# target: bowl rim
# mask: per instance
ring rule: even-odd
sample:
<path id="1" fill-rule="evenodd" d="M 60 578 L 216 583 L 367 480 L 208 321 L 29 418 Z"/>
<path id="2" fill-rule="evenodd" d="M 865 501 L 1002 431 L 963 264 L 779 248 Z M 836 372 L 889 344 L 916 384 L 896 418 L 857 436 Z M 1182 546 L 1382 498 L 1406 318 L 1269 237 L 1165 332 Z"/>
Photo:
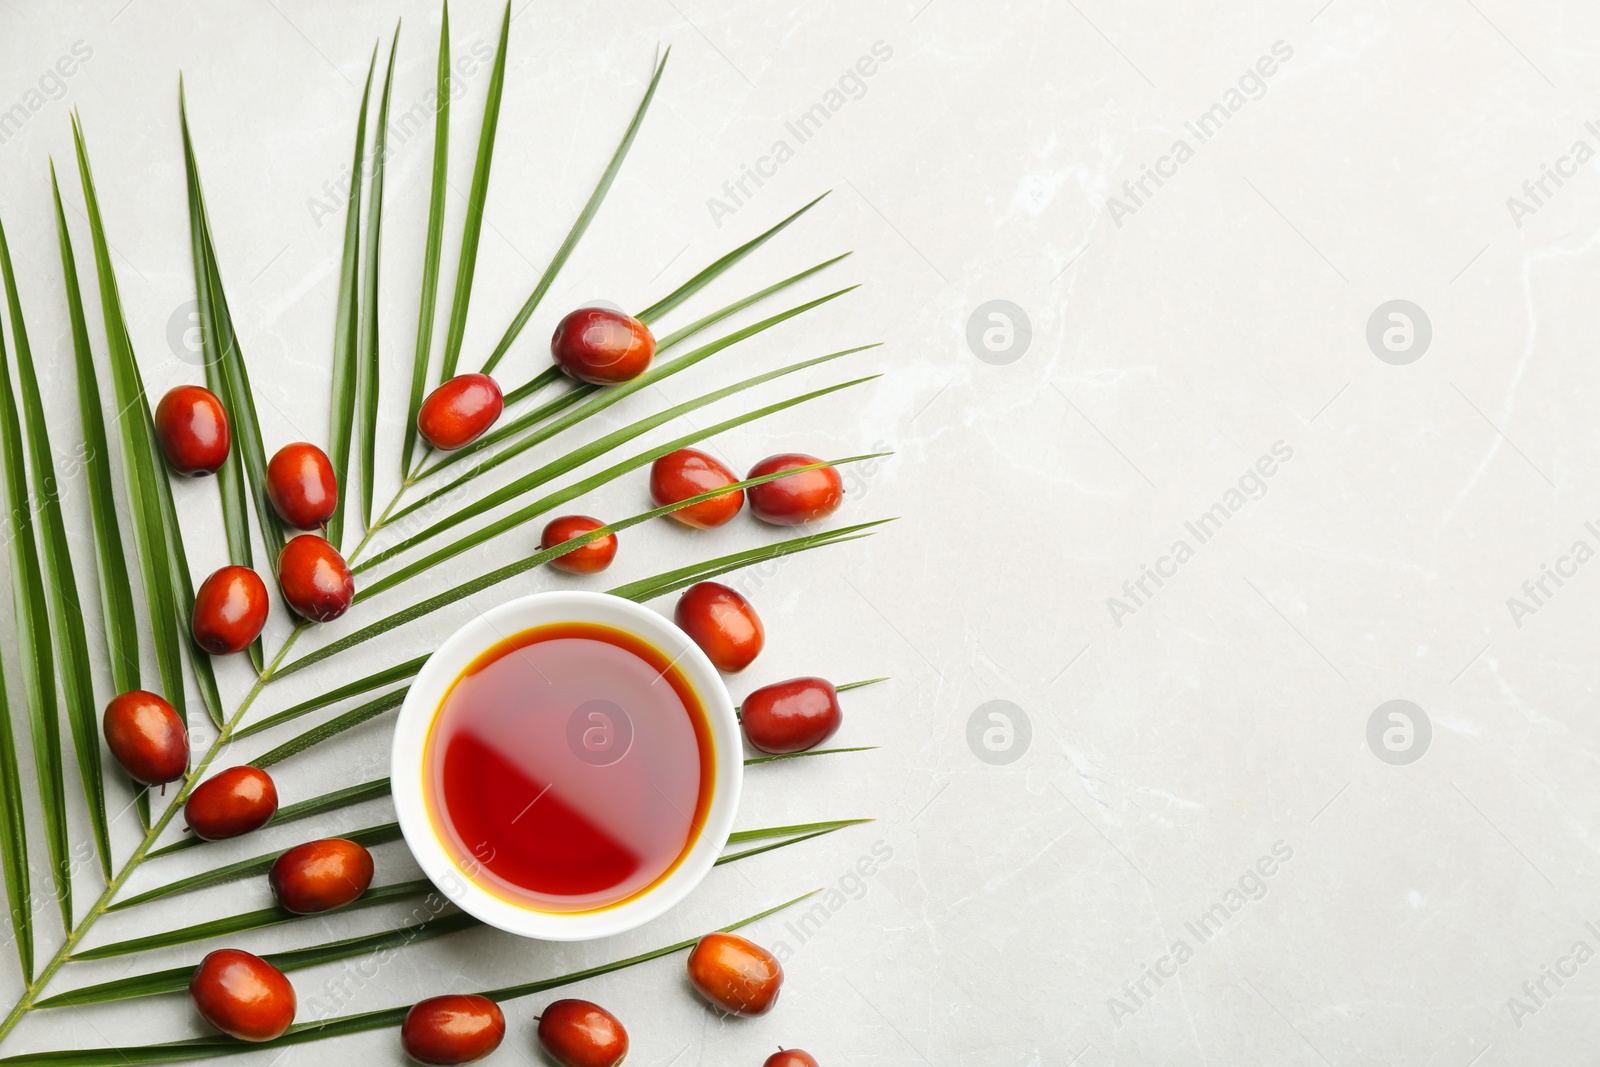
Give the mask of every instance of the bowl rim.
<path id="1" fill-rule="evenodd" d="M 652 921 L 682 901 L 709 874 L 730 835 L 740 799 L 743 771 L 742 737 L 733 704 L 721 676 L 697 644 L 669 620 L 634 601 L 604 593 L 578 590 L 551 590 L 510 599 L 468 620 L 435 649 L 415 677 L 400 708 L 391 747 L 391 790 L 403 839 L 426 877 L 453 904 L 492 927 L 521 936 L 548 941 L 581 941 L 616 935 Z M 603 909 L 568 913 L 538 911 L 501 898 L 475 882 L 447 850 L 428 813 L 423 782 L 423 759 L 428 733 L 445 693 L 474 660 L 508 637 L 541 626 L 573 622 L 611 626 L 645 640 L 668 656 L 700 698 L 708 721 L 715 764 L 712 798 L 702 830 L 678 865 L 657 883 L 631 898 Z"/>

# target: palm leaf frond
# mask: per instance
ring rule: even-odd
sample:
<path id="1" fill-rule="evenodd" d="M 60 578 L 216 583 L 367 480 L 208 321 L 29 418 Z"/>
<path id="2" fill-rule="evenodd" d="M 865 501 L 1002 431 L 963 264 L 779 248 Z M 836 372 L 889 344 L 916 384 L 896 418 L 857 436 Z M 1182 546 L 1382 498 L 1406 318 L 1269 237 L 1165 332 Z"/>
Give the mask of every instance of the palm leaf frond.
<path id="1" fill-rule="evenodd" d="M 414 676 L 429 657 L 424 655 L 330 690 L 234 732 L 234 739 L 239 740 L 329 706 L 349 697 L 359 695 Z"/>
<path id="2" fill-rule="evenodd" d="M 0 333 L 0 439 L 9 511 L 8 543 L 19 655 L 22 663 L 37 783 L 53 882 L 65 930 L 73 925 L 68 829 L 56 685 L 46 590 L 34 530 L 36 512 L 28 486 L 20 420 L 12 387 L 8 352 Z M 28 343 L 3 226 L 0 226 L 0 270 L 3 274 L 13 341 L 19 352 L 19 363 Z"/>
<path id="3" fill-rule="evenodd" d="M 532 292 L 509 326 L 484 365 L 483 373 L 492 373 L 527 323 L 596 215 L 624 162 L 653 99 L 670 54 L 670 47 L 660 58 L 644 96 L 611 159 L 585 206 Z"/>
<path id="4" fill-rule="evenodd" d="M 73 743 L 96 849 L 105 878 L 110 879 L 110 847 L 98 720 L 89 655 L 75 573 L 60 502 L 53 448 L 32 354 L 23 330 L 14 274 L 4 235 L 0 230 L 0 266 L 8 293 L 9 309 L 15 323 L 17 366 L 23 419 L 39 521 L 55 653 Z"/>
<path id="5" fill-rule="evenodd" d="M 124 899 L 110 906 L 107 911 L 123 911 L 152 901 L 264 874 L 269 870 L 283 850 L 279 849 L 271 853 L 233 862 L 174 881 Z M 365 846 L 371 846 L 398 840 L 400 836 L 399 824 L 391 822 L 342 834 L 343 838 Z"/>
<path id="6" fill-rule="evenodd" d="M 854 290 L 857 286 L 850 286 L 803 303 L 736 331 L 674 359 L 658 365 L 628 382 L 610 387 L 587 396 L 585 403 L 481 462 L 453 481 L 423 496 L 394 515 L 396 521 L 414 513 L 480 476 L 500 466 L 524 452 L 639 392 L 694 366 L 736 344 L 836 299 Z M 485 510 L 485 505 L 474 501 L 457 513 L 470 517 Z M 499 490 L 502 496 L 508 489 Z"/>
<path id="7" fill-rule="evenodd" d="M 877 376 L 866 376 L 817 389 L 745 412 L 647 450 L 522 507 L 364 587 L 360 595 L 368 598 L 411 578 L 452 557 L 518 527 L 528 521 L 677 450 L 702 442 L 716 435 L 788 409 L 873 380 Z M 463 511 L 472 511 L 466 518 L 476 517 L 480 503 L 483 511 L 522 498 L 529 492 L 643 434 L 678 417 L 761 384 L 873 347 L 863 346 L 824 355 L 761 374 L 678 405 L 596 439 L 482 497 Z M 360 565 L 361 571 L 401 554 L 461 523 L 457 512 L 373 556 Z"/>
<path id="8" fill-rule="evenodd" d="M 368 209 L 365 284 L 361 310 L 360 346 L 357 388 L 361 429 L 360 445 L 363 531 L 373 527 L 373 500 L 375 485 L 376 443 L 380 378 L 379 355 L 379 286 L 383 199 L 389 113 L 400 30 L 397 24 L 392 43 L 378 114 L 374 142 L 372 175 Z"/>
<path id="9" fill-rule="evenodd" d="M 401 455 L 401 475 L 404 480 L 410 476 L 418 437 L 417 421 L 427 384 L 436 309 L 440 262 L 442 255 L 445 196 L 448 174 L 448 150 L 451 68 L 448 2 L 442 4 L 435 92 L 435 134 L 428 218 L 416 343 Z"/>
<path id="10" fill-rule="evenodd" d="M 334 513 L 327 523 L 327 538 L 336 549 L 341 547 L 344 513 L 349 497 L 350 453 L 354 430 L 359 351 L 361 228 L 360 211 L 362 195 L 368 107 L 378 50 L 375 44 L 359 109 L 351 171 L 351 181 L 346 207 L 346 223 L 336 312 L 330 409 L 329 455 L 339 489 Z"/>
<path id="11" fill-rule="evenodd" d="M 274 815 L 270 823 L 274 827 L 370 800 L 390 796 L 390 780 L 386 777 L 374 781 L 357 784 L 280 808 Z M 190 835 L 182 840 L 147 853 L 145 858 L 152 859 L 208 844 L 205 839 Z"/>
<path id="12" fill-rule="evenodd" d="M 615 522 L 482 575 L 377 621 L 281 667 L 276 674 L 280 676 L 297 671 L 513 577 L 600 538 L 679 509 L 807 468 L 794 468 L 787 471 L 743 481 Z M 805 535 L 691 565 L 614 589 L 613 594 L 643 600 L 693 583 L 696 579 L 682 580 L 689 573 L 705 573 L 708 577 L 741 567 L 860 536 L 886 519 Z M 854 457 L 833 462 L 838 464 L 871 457 Z"/>
<path id="13" fill-rule="evenodd" d="M 186 186 L 190 215 L 190 236 L 206 387 L 223 402 L 231 431 L 228 457 L 216 475 L 230 563 L 248 568 L 255 568 L 248 516 L 247 490 L 243 468 L 245 463 L 244 422 L 236 413 L 223 355 L 224 329 L 214 305 L 207 229 L 201 216 L 203 205 L 187 116 L 186 93 L 180 76 L 179 96 L 181 133 L 185 152 Z M 260 637 L 250 645 L 249 654 L 258 674 L 264 664 Z"/>
<path id="14" fill-rule="evenodd" d="M 503 15 L 499 40 L 488 89 L 462 235 L 451 314 L 448 325 L 442 363 L 441 382 L 455 376 L 465 331 L 481 234 L 504 84 L 508 41 L 511 19 L 511 4 L 508 0 Z"/>
<path id="15" fill-rule="evenodd" d="M 114 687 L 121 693 L 140 687 L 139 642 L 130 581 L 112 489 L 108 439 L 71 240 L 67 226 L 55 169 L 52 161 L 51 178 L 59 246 L 73 346 L 82 438 L 79 458 L 86 482 L 95 548 L 104 637 Z"/>
<path id="16" fill-rule="evenodd" d="M 135 536 L 163 695 L 183 716 L 185 703 L 179 642 L 180 610 L 173 598 L 174 579 L 157 481 L 159 475 L 149 416 L 126 323 L 81 124 L 73 117 L 74 143 L 90 229 L 117 409 L 127 496 L 133 516 Z M 143 417 L 129 417 L 136 408 Z"/>

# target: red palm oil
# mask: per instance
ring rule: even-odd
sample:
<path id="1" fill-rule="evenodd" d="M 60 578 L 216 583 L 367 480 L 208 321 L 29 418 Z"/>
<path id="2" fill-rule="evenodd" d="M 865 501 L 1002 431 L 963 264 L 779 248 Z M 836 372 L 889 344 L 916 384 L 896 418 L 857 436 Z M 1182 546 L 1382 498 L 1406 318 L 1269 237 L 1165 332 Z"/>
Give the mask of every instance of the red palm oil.
<path id="1" fill-rule="evenodd" d="M 423 757 L 424 792 L 431 820 L 448 853 L 476 883 L 502 899 L 541 912 L 578 912 L 604 909 L 639 895 L 669 875 L 688 854 L 704 826 L 712 798 L 715 766 L 707 711 L 687 679 L 661 651 L 631 633 L 586 622 L 539 626 L 507 638 L 475 660 L 445 694 L 429 730 Z"/>

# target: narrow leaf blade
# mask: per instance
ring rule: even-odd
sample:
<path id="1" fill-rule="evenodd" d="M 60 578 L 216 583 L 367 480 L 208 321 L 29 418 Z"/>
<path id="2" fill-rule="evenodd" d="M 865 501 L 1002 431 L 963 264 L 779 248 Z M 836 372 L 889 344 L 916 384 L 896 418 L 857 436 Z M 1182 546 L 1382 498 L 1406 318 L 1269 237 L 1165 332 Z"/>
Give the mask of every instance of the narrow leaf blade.
<path id="1" fill-rule="evenodd" d="M 511 18 L 511 4 L 508 0 L 504 11 L 497 50 L 487 94 L 472 182 L 469 194 L 460 249 L 451 314 L 447 330 L 441 370 L 441 381 L 446 381 L 455 376 L 465 331 L 486 202 L 504 83 L 508 40 Z"/>
<path id="2" fill-rule="evenodd" d="M 448 2 L 442 5 L 435 93 L 436 107 L 434 148 L 426 241 L 415 353 L 401 456 L 401 473 L 403 480 L 410 477 L 418 436 L 417 421 L 428 379 L 442 250 L 448 163 L 449 116 L 451 73 Z"/>
<path id="3" fill-rule="evenodd" d="M 653 99 L 670 54 L 670 47 L 661 57 L 644 96 L 611 159 L 585 206 L 530 295 L 509 326 L 483 367 L 483 373 L 492 373 L 527 323 L 598 212 L 628 153 Z"/>
<path id="4" fill-rule="evenodd" d="M 399 36 L 398 24 L 393 39 L 379 108 L 373 155 L 373 168 L 368 210 L 365 287 L 362 300 L 358 384 L 361 426 L 362 512 L 363 530 L 372 528 L 376 459 L 376 443 L 380 379 L 379 340 L 379 286 L 383 199 L 388 120 Z"/>
<path id="5" fill-rule="evenodd" d="M 360 314 L 359 273 L 361 254 L 360 240 L 361 232 L 360 209 L 362 195 L 368 107 L 377 56 L 375 44 L 359 110 L 346 211 L 346 224 L 336 312 L 330 409 L 329 454 L 339 489 L 335 510 L 327 524 L 327 538 L 337 548 L 341 548 L 344 512 L 349 496 L 350 455 L 355 423 Z"/>
<path id="6" fill-rule="evenodd" d="M 56 173 L 52 162 L 51 176 L 58 235 L 72 336 L 82 438 L 80 458 L 87 485 L 102 610 L 103 630 L 114 686 L 119 693 L 140 688 L 140 660 L 138 632 L 120 522 L 116 513 L 110 471 L 110 452 L 95 363 L 92 355 L 73 248 L 65 217 Z"/>
<path id="7" fill-rule="evenodd" d="M 107 911 L 121 911 L 159 899 L 265 874 L 280 855 L 281 850 L 218 867 L 179 879 L 117 902 L 109 907 Z M 343 834 L 343 838 L 365 846 L 371 846 L 397 840 L 401 837 L 398 823 L 388 823 Z"/>
<path id="8" fill-rule="evenodd" d="M 8 539 L 17 642 L 24 673 L 24 684 L 40 802 L 55 892 L 65 931 L 72 928 L 71 876 L 63 766 L 55 676 L 46 593 L 34 530 L 34 509 L 28 483 L 19 417 L 11 381 L 9 354 L 0 331 L 0 435 L 7 503 L 10 509 Z M 0 226 L 0 270 L 4 279 L 13 340 L 20 351 L 28 344 L 3 226 Z"/>
<path id="9" fill-rule="evenodd" d="M 16 335 L 18 379 L 38 514 L 57 665 L 81 782 L 101 869 L 109 881 L 111 857 L 100 746 L 100 731 L 82 609 L 57 486 L 57 470 L 34 362 L 24 331 L 19 328 Z M 0 233 L 0 263 L 9 293 L 16 293 L 9 252 Z"/>

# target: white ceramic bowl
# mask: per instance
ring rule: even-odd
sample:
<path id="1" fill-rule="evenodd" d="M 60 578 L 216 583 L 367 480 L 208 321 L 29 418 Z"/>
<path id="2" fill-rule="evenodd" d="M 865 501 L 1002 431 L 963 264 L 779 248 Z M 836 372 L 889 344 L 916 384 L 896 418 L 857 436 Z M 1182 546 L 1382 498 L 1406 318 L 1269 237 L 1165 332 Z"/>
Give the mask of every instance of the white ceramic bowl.
<path id="1" fill-rule="evenodd" d="M 690 893 L 712 868 L 732 829 L 742 785 L 742 740 L 734 707 L 717 670 L 688 636 L 663 617 L 631 601 L 606 594 L 580 591 L 549 591 L 505 602 L 463 625 L 432 654 L 412 684 L 398 716 L 391 757 L 392 794 L 404 838 L 427 878 L 457 906 L 488 924 L 514 934 L 551 941 L 577 941 L 609 936 L 633 929 L 663 914 Z M 430 727 L 448 689 L 473 661 L 505 639 L 537 626 L 574 622 L 604 625 L 638 636 L 671 659 L 699 697 L 707 715 L 715 761 L 712 796 L 703 830 L 676 868 L 644 892 L 606 909 L 569 913 L 537 911 L 498 897 L 472 880 L 448 852 L 427 812 L 423 772 L 424 748 Z"/>

